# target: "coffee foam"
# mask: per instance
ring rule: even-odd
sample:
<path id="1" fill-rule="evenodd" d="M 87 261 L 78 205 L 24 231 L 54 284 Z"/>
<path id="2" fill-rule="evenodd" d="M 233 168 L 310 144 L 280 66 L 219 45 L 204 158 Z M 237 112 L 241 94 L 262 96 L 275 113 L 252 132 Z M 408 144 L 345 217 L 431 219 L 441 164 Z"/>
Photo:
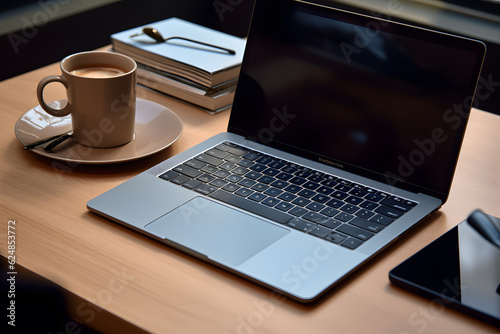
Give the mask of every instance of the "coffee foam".
<path id="1" fill-rule="evenodd" d="M 79 76 L 83 77 L 96 78 L 106 78 L 121 75 L 125 73 L 127 73 L 126 72 L 120 69 L 111 67 L 102 67 L 98 66 L 100 67 L 89 67 L 77 69 L 70 71 L 70 73 Z"/>

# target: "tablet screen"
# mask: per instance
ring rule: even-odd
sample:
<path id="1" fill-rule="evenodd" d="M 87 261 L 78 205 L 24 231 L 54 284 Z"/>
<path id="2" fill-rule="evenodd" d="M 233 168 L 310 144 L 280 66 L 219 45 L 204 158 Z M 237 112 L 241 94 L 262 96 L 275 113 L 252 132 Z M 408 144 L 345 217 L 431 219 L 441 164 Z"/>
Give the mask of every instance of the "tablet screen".
<path id="1" fill-rule="evenodd" d="M 392 283 L 396 285 L 431 299 L 435 302 L 461 311 L 496 325 L 500 327 L 500 249 L 495 246 L 481 236 L 465 221 L 455 227 L 392 270 L 389 275 Z"/>

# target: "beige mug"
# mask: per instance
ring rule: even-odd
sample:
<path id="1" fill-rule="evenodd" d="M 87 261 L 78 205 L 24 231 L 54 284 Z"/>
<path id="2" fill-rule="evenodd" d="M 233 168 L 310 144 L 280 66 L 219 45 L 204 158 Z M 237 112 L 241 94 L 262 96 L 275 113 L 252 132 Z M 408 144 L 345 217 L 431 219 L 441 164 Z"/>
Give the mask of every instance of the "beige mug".
<path id="1" fill-rule="evenodd" d="M 136 100 L 137 65 L 133 59 L 124 55 L 110 52 L 90 51 L 71 55 L 63 59 L 60 64 L 62 74 L 47 76 L 40 81 L 37 88 L 37 97 L 41 107 L 48 113 L 54 116 L 61 117 L 71 114 L 73 133 L 73 138 L 79 143 L 86 146 L 97 148 L 109 148 L 123 145 L 131 141 L 134 136 Z M 55 109 L 51 107 L 44 101 L 43 92 L 46 85 L 53 82 L 58 82 L 65 85 L 68 103 L 61 109 Z"/>

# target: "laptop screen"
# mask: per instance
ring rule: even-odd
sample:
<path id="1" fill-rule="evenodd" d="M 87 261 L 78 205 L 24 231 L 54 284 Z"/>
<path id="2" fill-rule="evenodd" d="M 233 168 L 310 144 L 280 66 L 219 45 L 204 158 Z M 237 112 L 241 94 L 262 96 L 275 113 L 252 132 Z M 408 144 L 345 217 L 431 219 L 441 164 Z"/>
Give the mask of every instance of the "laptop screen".
<path id="1" fill-rule="evenodd" d="M 479 42 L 333 9 L 291 1 L 257 1 L 228 130 L 310 159 L 331 165 L 397 186 L 425 192 L 445 199 L 448 194 L 485 50 L 483 44 Z"/>

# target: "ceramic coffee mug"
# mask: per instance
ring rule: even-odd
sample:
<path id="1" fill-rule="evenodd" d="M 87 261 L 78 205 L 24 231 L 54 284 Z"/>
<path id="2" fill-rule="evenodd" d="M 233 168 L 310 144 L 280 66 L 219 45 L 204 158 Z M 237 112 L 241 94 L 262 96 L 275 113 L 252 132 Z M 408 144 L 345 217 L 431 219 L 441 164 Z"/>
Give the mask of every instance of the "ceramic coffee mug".
<path id="1" fill-rule="evenodd" d="M 108 52 L 91 51 L 71 55 L 63 59 L 60 64 L 62 74 L 47 76 L 40 81 L 37 88 L 37 96 L 41 107 L 48 113 L 54 116 L 61 117 L 71 114 L 73 130 L 73 138 L 79 143 L 86 146 L 97 148 L 109 148 L 123 145 L 132 140 L 134 135 L 136 100 L 137 66 L 134 60 L 127 56 L 116 53 Z M 44 101 L 43 94 L 45 86 L 52 82 L 59 82 L 65 86 L 68 101 L 65 107 L 61 109 L 55 109 L 51 107 Z"/>

